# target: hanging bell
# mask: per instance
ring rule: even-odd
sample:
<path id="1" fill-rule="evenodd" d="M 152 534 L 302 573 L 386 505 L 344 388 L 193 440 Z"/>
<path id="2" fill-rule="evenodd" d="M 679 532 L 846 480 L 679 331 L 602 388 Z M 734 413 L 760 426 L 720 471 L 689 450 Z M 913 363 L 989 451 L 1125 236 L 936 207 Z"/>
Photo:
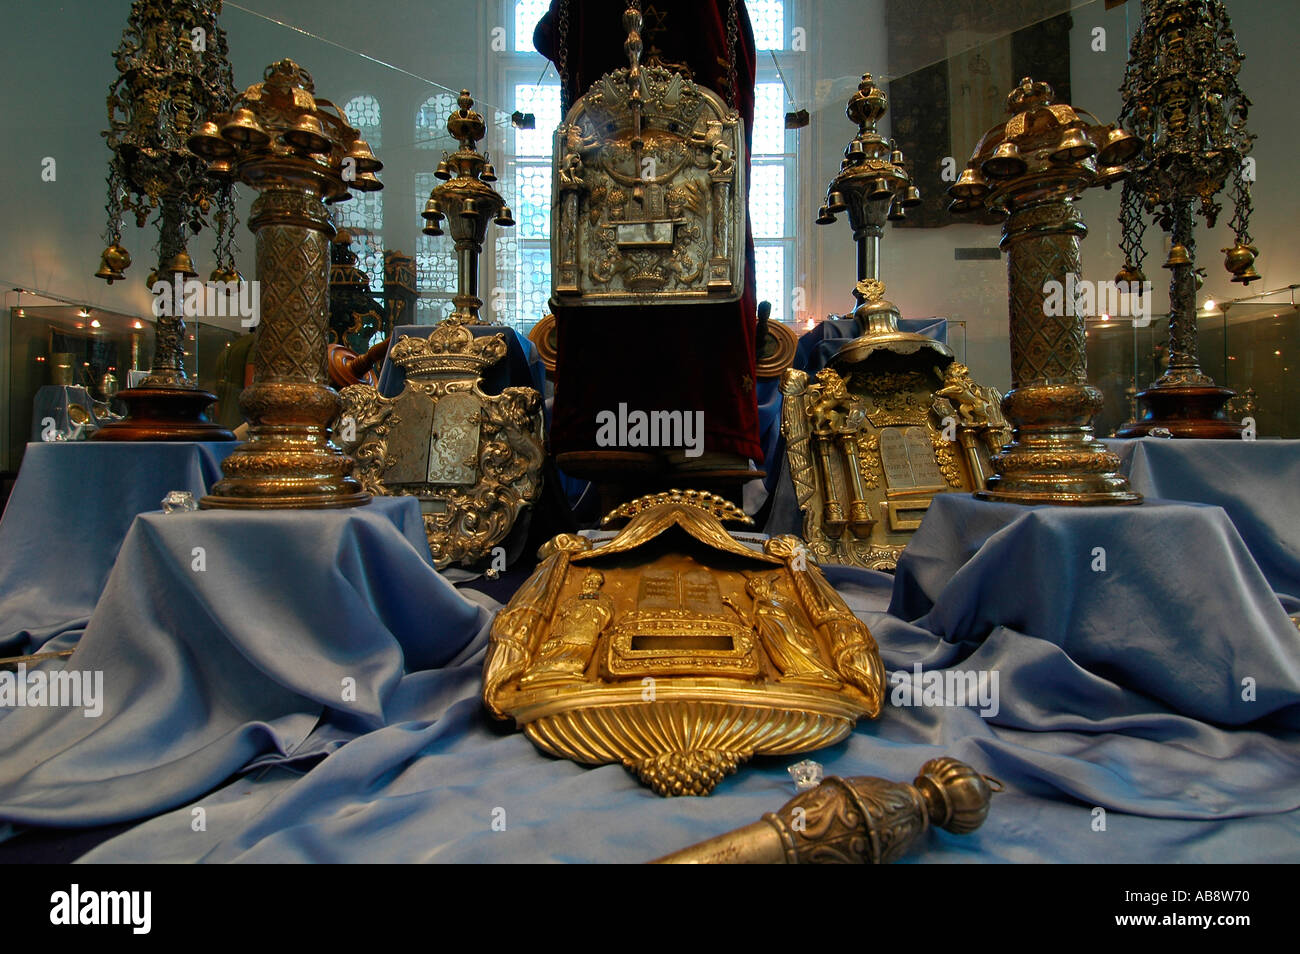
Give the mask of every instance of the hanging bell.
<path id="1" fill-rule="evenodd" d="M 861 140 L 853 139 L 847 146 L 844 153 L 845 159 L 849 164 L 855 164 L 861 161 L 865 158 L 865 151 Z"/>
<path id="2" fill-rule="evenodd" d="M 308 112 L 299 117 L 293 127 L 283 133 L 284 140 L 298 150 L 310 154 L 322 154 L 330 151 L 332 142 L 326 135 L 321 120 Z M 358 172 L 364 172 L 358 165 Z"/>
<path id="3" fill-rule="evenodd" d="M 922 201 L 922 196 L 919 188 L 914 185 L 909 185 L 904 192 L 902 198 L 901 203 L 904 208 L 911 208 L 920 205 Z"/>
<path id="4" fill-rule="evenodd" d="M 837 189 L 828 193 L 826 205 L 827 209 L 833 214 L 843 212 L 847 210 L 847 204 L 842 193 Z"/>
<path id="5" fill-rule="evenodd" d="M 906 217 L 902 202 L 897 196 L 891 202 L 887 216 L 887 220 L 892 221 L 902 221 Z"/>
<path id="6" fill-rule="evenodd" d="M 1242 271 L 1234 275 L 1231 281 L 1247 285 L 1251 282 L 1260 279 L 1261 277 L 1252 264 L 1248 266 Z"/>
<path id="7" fill-rule="evenodd" d="M 1249 246 L 1239 241 L 1233 247 L 1221 249 L 1225 254 L 1224 267 L 1234 275 L 1239 275 L 1253 264 L 1257 255 L 1257 251 L 1253 246 Z"/>
<path id="8" fill-rule="evenodd" d="M 461 217 L 469 219 L 477 218 L 479 214 L 479 204 L 477 200 L 470 198 L 463 200 L 459 213 Z"/>
<path id="9" fill-rule="evenodd" d="M 1001 143 L 990 157 L 981 164 L 981 171 L 984 176 L 991 179 L 1010 178 L 1021 175 L 1026 171 L 1027 165 L 1015 143 L 1008 140 Z"/>
<path id="10" fill-rule="evenodd" d="M 1186 247 L 1180 243 L 1176 243 L 1171 247 L 1169 256 L 1163 267 L 1167 269 L 1173 269 L 1182 266 L 1191 265 L 1192 261 Z"/>
<path id="11" fill-rule="evenodd" d="M 197 272 L 187 251 L 181 250 L 173 257 L 171 261 L 162 265 L 162 272 L 171 275 L 179 274 L 187 278 L 197 277 Z"/>
<path id="12" fill-rule="evenodd" d="M 434 173 L 435 177 L 445 181 L 451 179 L 452 175 L 448 161 L 445 158 L 438 163 Z"/>
<path id="13" fill-rule="evenodd" d="M 382 170 L 384 164 L 375 157 L 367 141 L 358 137 L 349 147 L 348 156 L 355 160 L 355 167 L 358 172 L 367 172 L 372 173 Z"/>
<path id="14" fill-rule="evenodd" d="M 978 202 L 986 196 L 990 190 L 988 185 L 979 172 L 968 165 L 963 171 L 957 181 L 948 189 L 948 193 L 956 199 Z M 952 211 L 968 211 L 965 209 L 952 209 Z"/>
<path id="15" fill-rule="evenodd" d="M 367 172 L 359 172 L 353 179 L 347 182 L 349 188 L 362 192 L 371 192 L 383 190 L 383 183 L 371 173 Z"/>
<path id="16" fill-rule="evenodd" d="M 887 178 L 881 178 L 873 179 L 867 196 L 871 200 L 878 200 L 890 197 L 894 193 L 893 185 Z"/>
<path id="17" fill-rule="evenodd" d="M 893 165 L 900 168 L 904 163 L 904 154 L 896 148 L 891 151 L 889 162 Z"/>
<path id="18" fill-rule="evenodd" d="M 214 121 L 205 121 L 196 126 L 187 141 L 187 146 L 195 155 L 207 160 L 213 160 L 227 158 L 234 155 L 234 148 L 225 140 L 221 138 L 220 129 Z"/>
<path id="19" fill-rule="evenodd" d="M 440 236 L 444 234 L 440 226 L 441 216 L 437 218 L 429 218 L 421 230 L 424 235 L 433 236 Z"/>
<path id="20" fill-rule="evenodd" d="M 497 176 L 493 164 L 489 162 L 484 165 L 483 170 L 480 175 L 481 182 L 493 182 L 497 181 Z"/>
<path id="21" fill-rule="evenodd" d="M 1066 130 L 1056 148 L 1049 157 L 1052 162 L 1060 164 L 1066 164 L 1085 160 L 1096 154 L 1097 148 L 1089 139 L 1083 129 L 1077 126 Z"/>
<path id="22" fill-rule="evenodd" d="M 430 197 L 426 202 L 425 208 L 421 214 L 422 218 L 429 220 L 437 220 L 442 218 L 444 214 L 437 199 Z"/>
<path id="23" fill-rule="evenodd" d="M 1143 141 L 1137 136 L 1121 128 L 1111 125 L 1107 129 L 1105 138 L 1097 154 L 1098 162 L 1104 166 L 1121 166 L 1133 159 L 1142 151 Z"/>
<path id="24" fill-rule="evenodd" d="M 820 225 L 831 224 L 837 221 L 836 216 L 832 213 L 826 205 L 822 205 L 819 209 L 815 222 Z"/>
<path id="25" fill-rule="evenodd" d="M 495 217 L 494 221 L 498 226 L 505 227 L 513 227 L 516 223 L 508 206 L 502 206 Z"/>
<path id="26" fill-rule="evenodd" d="M 236 168 L 235 164 L 231 159 L 225 158 L 220 158 L 209 162 L 207 168 L 207 172 L 211 177 L 222 180 L 228 180 L 233 179 L 236 173 Z"/>
<path id="27" fill-rule="evenodd" d="M 1134 267 L 1126 263 L 1117 274 L 1114 281 L 1118 285 L 1122 286 L 1126 285 L 1131 286 L 1135 284 L 1141 286 L 1147 281 L 1146 277 L 1141 270 Z"/>
<path id="28" fill-rule="evenodd" d="M 124 271 L 130 265 L 131 259 L 129 254 L 125 249 L 115 242 L 106 248 L 102 254 L 100 267 L 94 276 L 104 280 L 111 285 L 113 281 L 124 279 Z"/>
<path id="29" fill-rule="evenodd" d="M 269 141 L 270 136 L 258 121 L 254 113 L 249 109 L 241 107 L 232 113 L 229 120 L 220 130 L 221 137 L 231 143 L 253 147 L 265 146 Z"/>

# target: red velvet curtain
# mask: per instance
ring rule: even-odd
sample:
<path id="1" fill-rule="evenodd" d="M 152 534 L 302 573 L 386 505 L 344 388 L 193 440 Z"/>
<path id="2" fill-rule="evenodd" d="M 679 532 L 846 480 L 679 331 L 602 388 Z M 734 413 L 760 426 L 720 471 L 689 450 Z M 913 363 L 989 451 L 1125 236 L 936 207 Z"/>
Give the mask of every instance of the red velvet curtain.
<path id="1" fill-rule="evenodd" d="M 626 403 L 630 410 L 704 410 L 705 451 L 737 454 L 760 462 L 754 347 L 756 312 L 753 244 L 747 217 L 745 290 L 739 302 L 683 305 L 557 308 L 558 355 L 551 439 L 555 453 L 596 449 L 596 413 Z M 642 4 L 645 57 L 655 50 L 665 62 L 689 64 L 696 80 L 723 96 L 728 68 L 727 35 L 728 0 L 648 0 Z M 604 73 L 627 66 L 622 18 L 626 5 L 618 0 L 568 0 L 567 86 L 574 100 Z M 755 55 L 752 30 L 743 2 L 738 1 L 737 71 L 739 111 L 746 124 L 746 161 L 749 153 L 754 107 Z M 554 0 L 534 33 L 535 48 L 553 62 L 558 62 L 560 0 Z"/>

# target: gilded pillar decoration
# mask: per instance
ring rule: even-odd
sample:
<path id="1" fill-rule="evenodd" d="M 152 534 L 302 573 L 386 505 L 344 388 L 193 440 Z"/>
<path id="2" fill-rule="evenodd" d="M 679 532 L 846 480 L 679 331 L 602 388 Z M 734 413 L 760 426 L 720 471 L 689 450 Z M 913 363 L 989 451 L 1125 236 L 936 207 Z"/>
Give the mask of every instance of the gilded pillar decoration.
<path id="1" fill-rule="evenodd" d="M 371 498 L 350 475 L 352 461 L 330 441 L 330 425 L 340 407 L 338 394 L 327 385 L 329 245 L 335 231 L 323 203 L 349 198 L 349 189 L 372 191 L 383 187 L 373 174 L 382 165 L 332 102 L 315 96 L 310 74 L 288 58 L 266 68 L 263 81 L 241 93 L 230 112 L 190 138 L 191 149 L 214 162 L 228 162 L 241 180 L 260 190 L 249 224 L 256 237 L 257 271 L 262 294 L 261 317 L 253 350 L 254 382 L 242 392 L 239 405 L 250 425 L 250 439 L 222 462 L 224 477 L 200 503 L 205 508 L 265 509 L 341 507 L 366 503 Z"/>
<path id="2" fill-rule="evenodd" d="M 1087 383 L 1084 319 L 1074 298 L 1080 271 L 1079 242 L 1087 230 L 1072 202 L 1089 187 L 1117 183 L 1141 144 L 1135 137 L 1113 126 L 1087 122 L 1078 115 L 1088 111 L 1057 102 L 1050 85 L 1025 77 L 1007 99 L 1008 120 L 988 130 L 958 181 L 949 189 L 954 213 L 986 208 L 1007 214 L 1000 245 L 1008 256 L 1010 339 L 1013 386 L 1001 406 L 1013 428 L 1013 441 L 992 459 L 995 472 L 977 498 L 1029 504 L 1049 503 L 1082 505 L 1133 504 L 1142 501 L 1118 472 L 1120 460 L 1093 437 L 1091 422 L 1102 406 L 1102 393 Z"/>
<path id="3" fill-rule="evenodd" d="M 1218 385 L 1200 369 L 1195 296 L 1199 283 L 1195 261 L 1193 215 L 1196 210 L 1212 229 L 1222 208 L 1214 197 L 1231 180 L 1235 212 L 1231 222 L 1236 244 L 1222 250 L 1233 281 L 1245 285 L 1260 278 L 1253 265 L 1259 253 L 1249 234 L 1251 176 L 1246 170 L 1255 137 L 1245 128 L 1250 102 L 1236 82 L 1242 60 L 1224 5 L 1216 0 L 1143 0 L 1140 28 L 1133 38 L 1122 91 L 1124 102 L 1119 121 L 1147 143 L 1125 183 L 1121 219 L 1125 265 L 1121 274 L 1141 277 L 1143 212 L 1153 215 L 1161 229 L 1171 235 L 1171 251 L 1164 267 L 1170 271 L 1168 367 L 1138 396 L 1143 412 L 1116 433 L 1122 437 L 1141 436 L 1158 427 L 1183 438 L 1236 438 L 1243 426 L 1229 418 L 1225 405 L 1235 393 Z"/>
<path id="4" fill-rule="evenodd" d="M 675 852 L 652 863 L 661 864 L 883 864 L 897 861 L 934 826 L 955 834 L 968 834 L 981 826 L 988 814 L 993 793 L 1003 791 L 1001 783 L 948 756 L 927 761 L 911 784 L 874 777 L 830 777 L 793 798 L 777 811 L 765 814 L 760 821 Z"/>
<path id="5" fill-rule="evenodd" d="M 234 267 L 231 237 L 235 223 L 234 200 L 230 179 L 189 152 L 185 141 L 195 127 L 229 108 L 234 92 L 224 32 L 217 25 L 221 0 L 135 0 L 115 58 L 118 73 L 107 98 L 110 127 L 104 134 L 112 154 L 108 177 L 108 243 L 95 276 L 111 284 L 124 278 L 132 259 L 121 243 L 124 213 L 132 212 L 139 229 L 156 213 L 159 257 L 147 280 L 157 305 L 155 348 L 150 374 L 140 385 L 117 393 L 128 409 L 125 419 L 104 424 L 91 439 L 121 441 L 230 441 L 235 435 L 207 419 L 206 410 L 217 398 L 191 381 L 184 366 L 186 331 L 179 287 L 198 276 L 187 248 L 189 236 L 202 231 L 215 211 L 217 265 L 210 280 L 224 284 L 242 281 Z M 169 288 L 159 294 L 160 282 Z"/>

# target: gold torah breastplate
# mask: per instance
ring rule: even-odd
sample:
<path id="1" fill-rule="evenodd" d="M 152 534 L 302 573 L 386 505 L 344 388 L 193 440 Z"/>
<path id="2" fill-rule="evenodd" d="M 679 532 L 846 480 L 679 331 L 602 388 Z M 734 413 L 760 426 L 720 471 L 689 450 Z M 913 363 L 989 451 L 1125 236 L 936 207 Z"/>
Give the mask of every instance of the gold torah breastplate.
<path id="1" fill-rule="evenodd" d="M 635 72 L 626 68 L 603 75 L 573 106 L 555 134 L 552 183 L 556 223 L 552 233 L 552 270 L 554 301 L 560 305 L 671 304 L 738 300 L 743 289 L 746 186 L 744 130 L 738 116 L 712 91 L 660 66 L 642 66 Z"/>
<path id="2" fill-rule="evenodd" d="M 755 754 L 793 754 L 833 744 L 848 734 L 858 717 L 879 715 L 884 693 L 884 673 L 874 638 L 824 579 L 795 537 L 768 538 L 760 549 L 737 540 L 725 531 L 718 515 L 731 505 L 706 493 L 674 492 L 626 504 L 613 514 L 632 518 L 613 539 L 595 542 L 582 536 L 559 535 L 541 549 L 542 563 L 494 621 L 484 675 L 484 703 L 497 718 L 512 717 L 539 749 L 587 764 L 622 763 L 661 795 L 708 794 L 719 780 Z"/>
<path id="3" fill-rule="evenodd" d="M 882 348 L 872 365 L 826 367 L 812 379 L 803 371 L 789 368 L 782 377 L 782 431 L 792 483 L 803 518 L 803 535 L 815 560 L 891 571 L 937 493 L 981 491 L 991 470 L 991 460 L 1009 437 L 997 390 L 973 384 L 965 367 L 949 359 L 946 367 L 934 367 L 933 352 L 918 350 L 909 355 L 888 353 Z"/>

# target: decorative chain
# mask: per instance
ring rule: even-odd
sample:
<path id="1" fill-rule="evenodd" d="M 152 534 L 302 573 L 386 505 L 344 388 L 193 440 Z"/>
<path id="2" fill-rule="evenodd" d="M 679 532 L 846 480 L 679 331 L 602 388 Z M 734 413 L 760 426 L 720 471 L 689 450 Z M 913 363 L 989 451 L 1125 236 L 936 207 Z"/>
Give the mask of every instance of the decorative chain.
<path id="1" fill-rule="evenodd" d="M 726 40 L 727 70 L 727 94 L 733 108 L 738 114 L 740 110 L 739 101 L 739 86 L 737 64 L 737 55 L 739 24 L 738 0 L 729 0 L 729 4 Z"/>
<path id="2" fill-rule="evenodd" d="M 1121 204 L 1120 221 L 1122 233 L 1120 245 L 1125 261 L 1125 266 L 1141 273 L 1143 262 L 1147 254 L 1143 246 L 1143 239 L 1146 227 L 1146 223 L 1142 213 L 1143 197 L 1141 189 L 1127 179 L 1123 183 Z"/>
<path id="3" fill-rule="evenodd" d="M 1248 246 L 1254 244 L 1249 232 L 1249 220 L 1253 210 L 1249 183 L 1246 180 L 1242 165 L 1238 164 L 1234 171 L 1231 189 L 1232 199 L 1235 209 L 1234 214 L 1229 224 L 1235 234 L 1238 244 Z"/>
<path id="4" fill-rule="evenodd" d="M 560 111 L 561 117 L 566 116 L 570 107 L 571 97 L 570 83 L 568 73 L 568 38 L 570 23 L 570 0 L 561 0 L 559 9 L 558 40 L 558 59 L 557 66 L 559 74 L 561 88 L 560 97 Z"/>

